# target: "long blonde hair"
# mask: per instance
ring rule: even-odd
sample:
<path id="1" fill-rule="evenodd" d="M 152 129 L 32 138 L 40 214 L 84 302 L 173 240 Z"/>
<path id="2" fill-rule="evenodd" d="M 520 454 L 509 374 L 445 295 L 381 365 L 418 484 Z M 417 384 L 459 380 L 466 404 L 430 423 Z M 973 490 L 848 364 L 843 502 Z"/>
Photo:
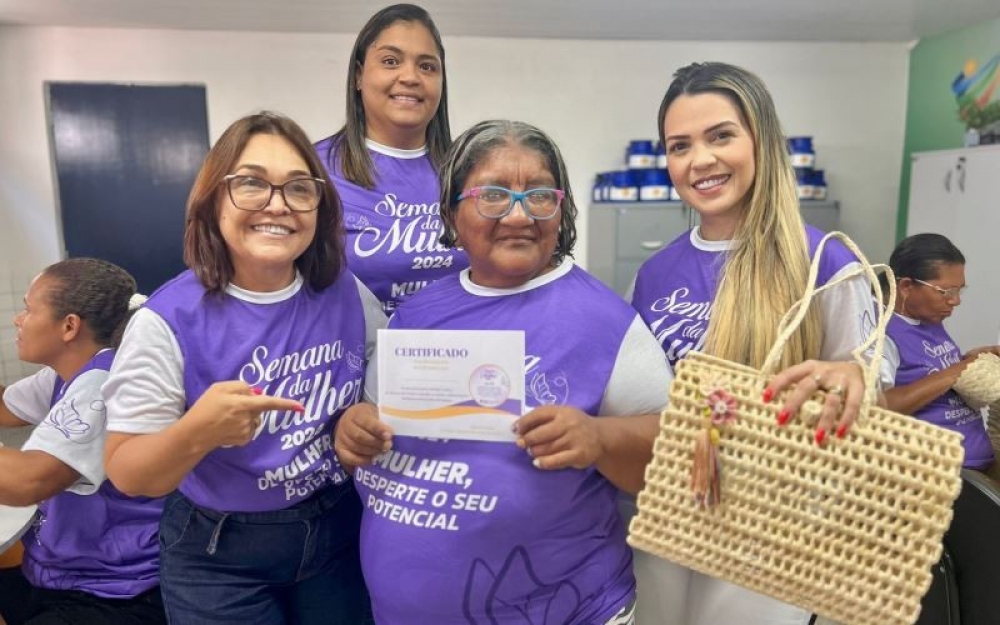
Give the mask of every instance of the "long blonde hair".
<path id="1" fill-rule="evenodd" d="M 669 107 L 678 96 L 713 93 L 727 97 L 739 111 L 754 140 L 755 175 L 748 206 L 739 219 L 733 238 L 734 246 L 727 256 L 715 296 L 704 351 L 729 360 L 760 368 L 777 337 L 779 320 L 804 291 L 809 267 L 809 250 L 797 196 L 796 184 L 774 103 L 762 81 L 749 71 L 723 63 L 694 63 L 678 70 L 661 104 L 658 117 L 660 138 L 664 145 L 664 120 Z M 822 329 L 818 306 L 812 306 L 805 320 L 786 345 L 780 364 L 782 368 L 819 356 L 822 342 Z"/>

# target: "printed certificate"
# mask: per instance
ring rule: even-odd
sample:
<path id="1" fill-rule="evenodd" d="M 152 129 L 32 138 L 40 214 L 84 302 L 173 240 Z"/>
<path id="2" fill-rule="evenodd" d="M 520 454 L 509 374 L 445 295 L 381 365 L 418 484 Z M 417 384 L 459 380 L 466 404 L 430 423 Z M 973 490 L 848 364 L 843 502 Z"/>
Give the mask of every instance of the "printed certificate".
<path id="1" fill-rule="evenodd" d="M 523 414 L 524 398 L 524 333 L 520 331 L 410 330 L 379 330 L 377 339 L 378 367 L 378 405 L 380 418 L 393 428 L 394 434 L 430 438 L 493 441 L 513 441 L 517 438 L 511 430 L 512 422 Z"/>

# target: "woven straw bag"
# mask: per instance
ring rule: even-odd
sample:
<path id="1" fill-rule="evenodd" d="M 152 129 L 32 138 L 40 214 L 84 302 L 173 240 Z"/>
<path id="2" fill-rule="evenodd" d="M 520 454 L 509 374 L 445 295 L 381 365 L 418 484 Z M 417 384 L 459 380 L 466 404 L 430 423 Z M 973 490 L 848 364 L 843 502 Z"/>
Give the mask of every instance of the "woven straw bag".
<path id="1" fill-rule="evenodd" d="M 955 383 L 953 388 L 971 408 L 977 410 L 1000 401 L 1000 357 L 992 353 L 982 353 L 964 369 Z"/>
<path id="2" fill-rule="evenodd" d="M 830 437 L 822 448 L 814 443 L 815 422 L 800 416 L 781 429 L 775 425 L 783 396 L 765 404 L 760 398 L 784 345 L 804 317 L 812 295 L 832 285 L 814 289 L 821 249 L 831 236 L 840 239 L 860 258 L 863 271 L 881 296 L 872 268 L 856 246 L 841 233 L 831 233 L 820 243 L 811 266 L 807 292 L 782 321 L 781 332 L 761 371 L 700 353 L 691 353 L 678 364 L 646 476 L 646 486 L 638 497 L 638 513 L 630 524 L 629 544 L 701 572 L 805 608 L 839 622 L 878 625 L 913 623 L 919 614 L 921 598 L 930 586 L 930 567 L 940 558 L 942 537 L 951 520 L 953 502 L 959 492 L 963 450 L 959 434 L 877 407 L 876 379 L 889 315 L 883 309 L 876 329 L 854 354 L 864 368 L 867 389 L 859 418 L 846 438 Z M 735 420 L 725 425 L 717 443 L 721 480 L 721 503 L 709 509 L 692 499 L 692 450 L 699 433 L 705 431 L 706 394 L 723 387 L 734 401 Z M 824 398 L 819 392 L 799 411 L 816 415 Z M 875 352 L 869 364 L 860 359 L 865 349 Z M 894 280 L 890 280 L 890 311 L 895 297 Z"/>
<path id="3" fill-rule="evenodd" d="M 995 454 L 1000 458 L 1000 401 L 990 405 L 987 420 L 987 432 L 993 449 Z"/>

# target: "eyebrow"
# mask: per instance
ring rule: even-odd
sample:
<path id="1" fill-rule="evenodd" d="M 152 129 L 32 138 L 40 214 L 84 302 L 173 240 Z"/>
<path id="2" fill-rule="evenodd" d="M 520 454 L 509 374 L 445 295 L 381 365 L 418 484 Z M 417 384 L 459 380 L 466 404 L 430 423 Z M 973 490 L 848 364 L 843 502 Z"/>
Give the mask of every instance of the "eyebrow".
<path id="1" fill-rule="evenodd" d="M 251 163 L 247 163 L 245 164 L 241 164 L 237 166 L 236 170 L 248 169 L 261 174 L 266 175 L 270 172 L 263 166 Z M 311 172 L 300 170 L 294 170 L 287 172 L 287 177 L 290 179 L 296 177 L 312 177 Z"/>
<path id="2" fill-rule="evenodd" d="M 739 127 L 739 124 L 733 121 L 727 120 L 709 127 L 702 134 L 707 134 L 728 126 L 734 126 Z M 684 135 L 681 134 L 677 135 L 670 135 L 666 137 L 667 140 L 683 138 L 686 138 L 690 135 Z"/>
<path id="3" fill-rule="evenodd" d="M 406 56 L 406 53 L 399 47 L 389 44 L 384 44 L 373 49 L 376 51 L 389 51 L 402 56 Z M 417 54 L 417 60 L 432 60 L 440 63 L 440 57 L 435 54 Z"/>

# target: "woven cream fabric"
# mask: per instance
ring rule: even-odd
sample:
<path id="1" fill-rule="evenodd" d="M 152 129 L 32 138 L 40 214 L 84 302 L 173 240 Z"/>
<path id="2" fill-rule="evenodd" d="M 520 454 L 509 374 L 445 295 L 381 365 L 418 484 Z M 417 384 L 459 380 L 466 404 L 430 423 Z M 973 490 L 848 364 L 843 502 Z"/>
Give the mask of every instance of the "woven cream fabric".
<path id="1" fill-rule="evenodd" d="M 860 261 L 856 273 L 867 276 L 879 303 L 882 299 L 878 279 L 862 252 L 841 232 L 825 236 L 814 253 L 805 294 L 781 320 L 778 339 L 759 370 L 698 353 L 690 353 L 678 364 L 646 476 L 646 485 L 638 498 L 638 513 L 631 522 L 629 544 L 715 577 L 722 578 L 845 624 L 886 625 L 914 623 L 931 580 L 930 568 L 940 557 L 942 537 L 952 518 L 952 505 L 961 487 L 960 471 L 964 455 L 960 434 L 876 407 L 876 390 L 887 325 L 895 299 L 895 282 L 889 269 L 889 295 L 867 340 L 852 353 L 864 370 L 865 390 L 859 418 L 846 438 L 829 437 L 822 448 L 814 443 L 816 413 L 825 398 L 819 391 L 787 426 L 777 427 L 777 415 L 785 396 L 763 404 L 761 397 L 765 382 L 775 370 L 783 347 L 804 318 L 814 295 L 856 275 L 848 272 L 817 288 L 818 260 L 828 239 L 840 239 Z M 706 509 L 694 501 L 691 487 L 692 457 L 696 436 L 705 432 L 706 396 L 718 388 L 735 397 L 735 420 L 723 426 L 717 449 L 721 468 L 721 504 Z"/>
<path id="2" fill-rule="evenodd" d="M 913 623 L 931 579 L 930 568 L 940 557 L 942 537 L 952 517 L 952 504 L 959 491 L 963 451 L 959 434 L 875 407 L 869 407 L 845 439 L 830 438 L 823 448 L 812 442 L 816 426 L 797 419 L 780 428 L 775 425 L 782 398 L 763 404 L 760 371 L 694 352 L 679 362 L 646 477 L 646 486 L 637 499 L 639 512 L 630 524 L 629 544 L 702 572 L 803 607 L 840 622 L 879 625 Z M 704 428 L 704 385 L 721 383 L 737 400 L 738 418 L 723 431 L 719 448 L 722 470 L 722 504 L 707 510 L 692 502 L 690 479 L 694 436 Z"/>
<path id="3" fill-rule="evenodd" d="M 1000 401 L 1000 357 L 992 353 L 983 353 L 970 363 L 960 375 L 953 388 L 970 407 L 977 410 Z"/>
<path id="4" fill-rule="evenodd" d="M 987 432 L 996 456 L 1000 458 L 1000 402 L 996 402 L 989 407 L 987 418 Z"/>

